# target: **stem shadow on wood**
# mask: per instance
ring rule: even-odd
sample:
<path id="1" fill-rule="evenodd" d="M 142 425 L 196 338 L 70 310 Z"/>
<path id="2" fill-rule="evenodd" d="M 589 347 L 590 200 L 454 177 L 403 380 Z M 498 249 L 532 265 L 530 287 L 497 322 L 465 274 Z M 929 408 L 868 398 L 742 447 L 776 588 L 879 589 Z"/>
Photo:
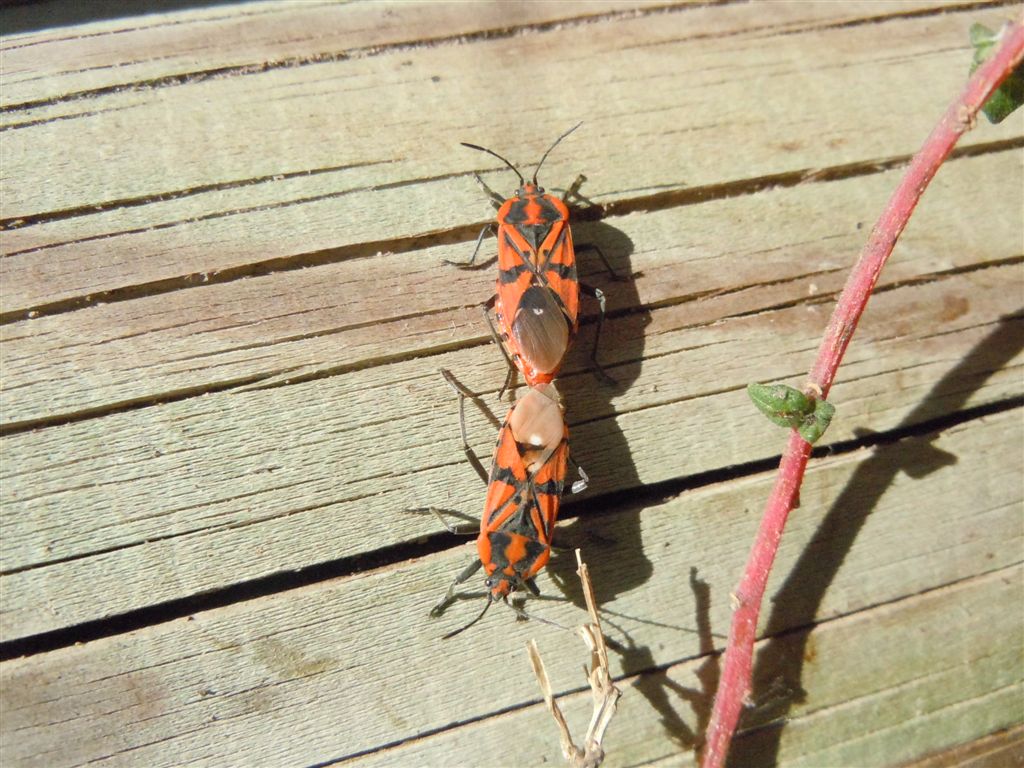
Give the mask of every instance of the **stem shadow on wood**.
<path id="1" fill-rule="evenodd" d="M 698 577 L 697 569 L 693 566 L 690 570 L 689 584 L 695 601 L 694 610 L 700 653 L 704 658 L 695 674 L 700 683 L 700 689 L 686 687 L 673 680 L 664 666 L 656 661 L 649 647 L 633 645 L 627 636 L 628 645 L 610 646 L 620 656 L 624 667 L 636 671 L 648 670 L 638 677 L 632 687 L 641 694 L 658 714 L 662 726 L 669 737 L 681 751 L 694 751 L 703 737 L 710 715 L 719 675 L 718 657 L 714 653 L 715 641 L 712 635 L 710 618 L 711 592 L 709 584 Z M 689 718 L 693 728 L 679 712 L 680 703 L 689 706 L 695 717 Z"/>
<path id="2" fill-rule="evenodd" d="M 921 480 L 940 468 L 956 463 L 957 457 L 931 445 L 938 433 L 904 440 L 880 449 L 858 467 L 773 599 L 766 631 L 770 636 L 791 627 L 809 627 L 806 631 L 773 638 L 755 655 L 753 697 L 756 707 L 745 713 L 727 762 L 728 766 L 777 766 L 779 747 L 785 722 L 793 703 L 803 699 L 802 668 L 811 650 L 809 644 L 811 626 L 827 591 L 866 520 L 900 471 Z M 901 429 L 960 410 L 991 374 L 1004 368 L 1024 347 L 1024 316 L 1017 314 L 1002 318 L 991 334 L 934 385 L 931 391 L 901 423 Z"/>
<path id="3" fill-rule="evenodd" d="M 642 310 L 634 281 L 607 280 L 602 267 L 584 251 L 580 260 L 581 278 L 606 292 L 614 319 L 603 328 L 598 358 L 616 381 L 613 385 L 596 381 L 589 372 L 558 380 L 570 420 L 587 423 L 599 418 L 598 439 L 570 439 L 574 458 L 593 475 L 591 486 L 596 492 L 614 486 L 616 502 L 600 504 L 608 509 L 595 509 L 587 498 L 565 505 L 575 519 L 558 529 L 558 541 L 563 545 L 581 548 L 590 572 L 599 607 L 648 582 L 654 569 L 644 552 L 640 524 L 641 504 L 622 503 L 627 493 L 642 486 L 627 441 L 614 417 L 612 399 L 630 387 L 639 375 L 644 354 L 645 332 L 650 320 L 650 311 Z M 650 647 L 636 645 L 626 633 L 614 632 L 608 649 L 619 656 L 622 667 L 628 674 L 645 672 L 633 686 L 656 711 L 669 737 L 683 750 L 693 749 L 707 724 L 718 671 L 710 625 L 710 589 L 693 568 L 690 573 L 690 586 L 694 594 L 696 627 L 701 651 L 708 657 L 697 673 L 702 689 L 696 690 L 676 684 L 658 664 Z M 632 241 L 623 233 L 602 221 L 576 227 L 578 242 L 599 245 L 620 275 L 631 275 Z M 563 555 L 553 558 L 547 569 L 565 596 L 582 609 L 586 605 L 576 577 L 574 557 Z M 579 338 L 566 366 L 574 371 L 586 367 L 593 336 L 593 323 Z M 696 717 L 696 733 L 678 713 L 679 704 L 689 705 Z M 615 628 L 615 616 L 605 616 L 605 623 Z"/>

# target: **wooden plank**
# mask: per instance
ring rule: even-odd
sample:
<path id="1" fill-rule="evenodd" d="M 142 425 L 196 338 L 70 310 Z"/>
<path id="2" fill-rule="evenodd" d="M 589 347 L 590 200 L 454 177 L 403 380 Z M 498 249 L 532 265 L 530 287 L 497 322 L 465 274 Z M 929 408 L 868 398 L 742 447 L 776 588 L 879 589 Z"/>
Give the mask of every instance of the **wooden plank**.
<path id="1" fill-rule="evenodd" d="M 571 4 L 546 0 L 478 4 L 470 14 L 462 3 L 452 2 L 399 5 L 376 2 L 248 2 L 245 9 L 193 8 L 174 13 L 137 16 L 5 36 L 0 48 L 4 56 L 5 83 L 3 102 L 6 109 L 25 109 L 22 102 L 82 98 L 100 89 L 166 87 L 178 82 L 277 67 L 293 67 L 325 60 L 342 60 L 379 53 L 381 49 L 456 43 L 461 38 L 506 36 L 556 24 L 584 24 L 645 9 L 651 12 L 686 4 L 657 0 L 579 0 Z M 888 2 L 883 10 L 891 12 L 901 9 L 900 3 Z M 22 14 L 29 17 L 35 9 L 23 9 Z M 920 8 L 934 7 L 934 3 L 919 3 Z"/>
<path id="2" fill-rule="evenodd" d="M 6 760 L 14 766 L 44 759 L 48 765 L 275 763 L 318 765 L 468 723 L 491 726 L 504 741 L 512 765 L 557 760 L 557 744 L 549 723 L 524 731 L 509 728 L 509 721 L 538 699 L 522 650 L 526 637 L 537 636 L 557 689 L 578 688 L 580 659 L 557 628 L 517 624 L 501 609 L 472 631 L 441 644 L 436 635 L 476 609 L 461 602 L 439 623 L 424 616 L 446 578 L 470 554 L 468 547 L 239 604 L 74 647 L 7 662 L 0 668 L 7 740 Z M 815 462 L 785 540 L 770 591 L 777 599 L 769 620 L 785 646 L 795 641 L 787 629 L 843 615 L 851 631 L 814 639 L 798 683 L 819 694 L 793 709 L 811 722 L 796 753 L 821 761 L 846 754 L 855 739 L 866 739 L 863 754 L 880 754 L 906 742 L 907 729 L 929 725 L 919 750 L 989 732 L 1008 720 L 1008 699 L 1021 679 L 1019 655 L 1021 582 L 1019 565 L 1021 493 L 1017 450 L 1022 438 L 1021 409 L 954 427 L 943 433 Z M 772 477 L 762 474 L 583 521 L 584 545 L 612 637 L 626 650 L 611 661 L 616 676 L 681 664 L 709 650 L 698 627 L 711 627 L 717 646 L 729 618 L 729 595 Z M 643 745 L 668 742 L 642 697 L 631 691 L 609 744 L 623 764 L 655 758 Z M 541 580 L 544 593 L 576 599 L 569 558 L 561 558 Z M 557 601 L 533 603 L 536 613 L 569 625 L 582 616 L 576 604 Z M 693 567 L 707 587 L 693 592 L 683 576 Z M 686 718 L 687 706 L 668 692 L 666 705 Z M 839 712 L 849 729 L 830 732 L 831 712 Z M 541 734 L 547 746 L 542 755 L 532 750 L 532 733 Z M 976 702 L 987 715 L 969 718 Z M 936 726 L 923 713 L 941 715 Z M 962 727 L 946 727 L 951 714 Z"/>
<path id="3" fill-rule="evenodd" d="M 116 303 L 0 326 L 4 373 L 0 388 L 6 427 L 64 419 L 74 415 L 267 379 L 297 379 L 490 342 L 472 296 L 482 301 L 493 289 L 493 269 L 465 273 L 442 265 L 440 260 L 467 258 L 463 243 L 398 254 L 388 254 Z M 622 272 L 640 274 L 628 285 L 608 281 L 586 255 L 581 256 L 588 280 L 606 290 L 612 314 L 674 304 L 687 304 L 686 319 L 695 326 L 792 302 L 816 302 L 838 291 L 865 236 L 859 224 L 880 210 L 902 172 L 896 170 L 871 176 L 764 191 L 741 197 L 604 220 L 577 227 L 577 240 L 599 242 Z M 953 161 L 940 173 L 881 280 L 885 286 L 1021 256 L 1021 223 L 1010 211 L 1024 209 L 1024 158 L 1017 149 Z M 628 361 L 606 345 L 601 359 Z M 745 219 L 763 224 L 738 228 L 734 224 Z"/>
<path id="4" fill-rule="evenodd" d="M 741 729 L 733 745 L 737 764 L 755 768 L 768 765 L 807 766 L 889 765 L 981 730 L 1019 722 L 1022 681 L 1019 659 L 1005 641 L 1023 638 L 1020 616 L 1013 601 L 1022 597 L 1018 568 L 1009 577 L 1003 571 L 829 621 L 782 640 L 762 641 L 757 645 L 759 657 L 779 642 L 812 648 L 815 656 L 801 665 L 803 700 L 793 702 L 785 721 L 757 729 Z M 699 719 L 707 716 L 707 682 L 714 674 L 714 661 L 703 657 L 622 681 L 624 695 L 607 739 L 606 766 L 694 766 L 693 733 L 701 731 Z M 516 765 L 558 764 L 557 734 L 543 704 L 532 704 L 520 710 L 456 727 L 348 761 L 344 764 L 366 768 L 444 764 L 471 765 L 483 755 L 499 755 Z M 558 701 L 578 733 L 584 729 L 591 709 L 590 694 L 575 693 Z M 767 697 L 751 709 L 778 708 L 778 698 L 788 694 L 780 684 L 772 701 Z M 961 629 L 946 643 L 934 643 L 934 637 L 947 637 L 950 624 Z M 970 764 L 976 768 L 1012 765 L 1012 761 Z M 572 655 L 572 647 L 563 647 L 548 654 Z"/>
<path id="5" fill-rule="evenodd" d="M 354 556 L 438 532 L 435 520 L 400 513 L 406 508 L 432 503 L 473 512 L 482 495 L 478 480 L 463 461 L 451 392 L 436 373 L 438 365 L 453 369 L 470 387 L 501 380 L 501 359 L 485 346 L 289 386 L 243 393 L 228 392 L 5 438 L 0 511 L 4 634 L 9 638 L 42 632 L 275 573 Z M 593 494 L 628 489 L 770 457 L 780 448 L 780 433 L 767 427 L 746 400 L 745 385 L 757 378 L 798 381 L 816 344 L 829 307 L 799 305 L 693 329 L 679 305 L 611 324 L 608 347 L 633 360 L 613 369 L 620 381 L 615 389 L 595 385 L 590 374 L 564 377 L 558 385 L 569 406 L 575 456 L 591 475 Z M 1021 395 L 1021 319 L 1001 321 L 1019 309 L 1017 293 L 1005 288 L 1020 278 L 1019 266 L 1008 265 L 900 287 L 876 296 L 832 398 L 841 409 L 826 442 L 849 439 L 862 429 L 883 430 Z M 473 447 L 485 457 L 493 446 L 494 428 L 470 408 Z"/>
<path id="6" fill-rule="evenodd" d="M 38 108 L 16 118 L 39 123 L 8 131 L 3 145 L 5 217 L 39 222 L 7 231 L 0 271 L 3 310 L 12 313 L 116 296 L 126 291 L 152 291 L 256 271 L 371 255 L 378 250 L 404 250 L 419 242 L 470 240 L 488 210 L 467 178 L 472 168 L 498 168 L 498 163 L 454 151 L 456 138 L 469 138 L 529 159 L 539 155 L 567 114 L 584 119 L 593 129 L 573 137 L 545 170 L 545 177 L 563 185 L 583 168 L 590 177 L 586 193 L 601 203 L 626 203 L 732 182 L 750 182 L 780 173 L 813 174 L 844 164 L 871 164 L 912 153 L 962 79 L 968 56 L 962 13 L 922 18 L 898 16 L 873 24 L 804 24 L 805 31 L 789 34 L 792 18 L 766 32 L 764 11 L 755 4 L 624 19 L 463 46 L 444 46 L 147 91 L 116 92 L 96 98 L 88 116 L 57 120 L 65 104 Z M 474 103 L 479 114 L 502 114 L 505 96 L 493 83 L 533 78 L 538 58 L 553 67 L 574 87 L 533 103 L 530 136 L 509 136 L 506 125 L 475 124 L 442 103 Z M 1017 139 L 1024 133 L 1024 116 L 1014 116 L 1002 125 L 965 137 L 965 144 Z M 34 183 L 43 151 L 61 171 L 61 184 Z M 830 5 L 797 3 L 789 10 L 810 15 Z M 772 109 L 751 108 L 748 95 L 754 92 Z M 630 77 L 609 81 L 608 71 L 629 71 Z M 154 152 L 153 136 L 174 136 Z M 805 61 L 811 52 L 825 59 L 816 68 Z M 83 135 L 90 141 L 90 152 L 76 151 Z M 490 179 L 505 189 L 508 171 Z M 453 138 L 426 146 L 424 136 Z M 987 20 L 986 12 L 972 11 L 972 20 Z M 390 139 L 384 148 L 378 139 L 385 128 Z M 757 69 L 736 67 L 741 59 Z"/>

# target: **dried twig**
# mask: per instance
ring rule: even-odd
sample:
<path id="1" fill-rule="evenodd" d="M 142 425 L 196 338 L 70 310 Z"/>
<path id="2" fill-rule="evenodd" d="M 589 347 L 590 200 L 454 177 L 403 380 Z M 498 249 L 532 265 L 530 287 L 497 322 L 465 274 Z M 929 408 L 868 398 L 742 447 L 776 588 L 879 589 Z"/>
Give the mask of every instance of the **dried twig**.
<path id="1" fill-rule="evenodd" d="M 839 365 L 880 272 L 926 187 L 961 135 L 974 125 L 977 112 L 1024 56 L 1024 25 L 1019 21 L 1005 30 L 999 51 L 979 67 L 922 146 L 882 214 L 844 288 L 831 319 L 805 390 L 808 395 L 821 400 L 827 396 Z M 812 446 L 793 429 L 742 579 L 733 597 L 734 613 L 719 687 L 707 733 L 702 768 L 720 768 L 724 765 L 734 730 L 751 690 L 753 648 L 760 606 L 788 513 L 794 508 Z"/>
<path id="2" fill-rule="evenodd" d="M 549 679 L 535 641 L 531 639 L 528 644 L 529 657 L 547 705 L 559 729 L 563 754 L 571 768 L 597 768 L 604 760 L 603 740 L 605 732 L 616 710 L 616 704 L 621 693 L 612 683 L 608 661 L 607 649 L 603 635 L 587 566 L 582 561 L 579 550 L 575 550 L 578 566 L 577 573 L 581 581 L 591 622 L 578 628 L 578 632 L 590 651 L 591 659 L 587 677 L 595 704 L 582 749 L 575 745 L 566 722 L 553 696 Z"/>

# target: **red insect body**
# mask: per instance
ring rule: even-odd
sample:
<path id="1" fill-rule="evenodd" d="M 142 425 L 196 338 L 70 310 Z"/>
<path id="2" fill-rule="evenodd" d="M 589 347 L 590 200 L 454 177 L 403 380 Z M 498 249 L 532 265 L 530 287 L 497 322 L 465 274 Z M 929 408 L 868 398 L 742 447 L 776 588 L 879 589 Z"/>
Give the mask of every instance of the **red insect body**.
<path id="1" fill-rule="evenodd" d="M 529 390 L 511 409 L 500 430 L 489 477 L 487 494 L 477 544 L 479 557 L 487 576 L 487 585 L 495 601 L 524 586 L 533 590 L 532 580 L 545 566 L 550 556 L 553 529 L 556 522 L 567 469 L 568 453 L 568 431 L 554 387 L 543 385 Z"/>
<path id="2" fill-rule="evenodd" d="M 502 342 L 510 359 L 520 370 L 529 386 L 551 382 L 558 373 L 567 350 L 578 329 L 579 285 L 568 211 L 565 203 L 533 184 L 525 184 L 498 210 L 498 277 L 496 283 L 495 315 Z"/>

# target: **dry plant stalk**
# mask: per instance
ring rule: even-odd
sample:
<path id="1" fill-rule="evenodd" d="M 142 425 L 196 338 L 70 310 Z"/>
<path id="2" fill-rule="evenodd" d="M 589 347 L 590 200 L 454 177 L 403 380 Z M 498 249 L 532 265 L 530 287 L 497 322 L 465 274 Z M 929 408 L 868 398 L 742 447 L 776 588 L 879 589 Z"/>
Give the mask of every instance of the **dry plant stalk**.
<path id="1" fill-rule="evenodd" d="M 580 626 L 577 631 L 590 651 L 591 657 L 589 672 L 585 669 L 593 698 L 594 708 L 582 749 L 575 745 L 563 715 L 554 699 L 548 676 L 535 641 L 531 639 L 528 644 L 529 656 L 546 704 L 559 728 L 562 752 L 571 768 L 597 768 L 604 760 L 604 751 L 602 745 L 605 732 L 615 713 L 617 701 L 622 693 L 613 685 L 609 668 L 607 649 L 603 635 L 588 570 L 580 555 L 580 551 L 576 550 L 578 568 L 577 573 L 581 581 L 591 623 Z"/>

